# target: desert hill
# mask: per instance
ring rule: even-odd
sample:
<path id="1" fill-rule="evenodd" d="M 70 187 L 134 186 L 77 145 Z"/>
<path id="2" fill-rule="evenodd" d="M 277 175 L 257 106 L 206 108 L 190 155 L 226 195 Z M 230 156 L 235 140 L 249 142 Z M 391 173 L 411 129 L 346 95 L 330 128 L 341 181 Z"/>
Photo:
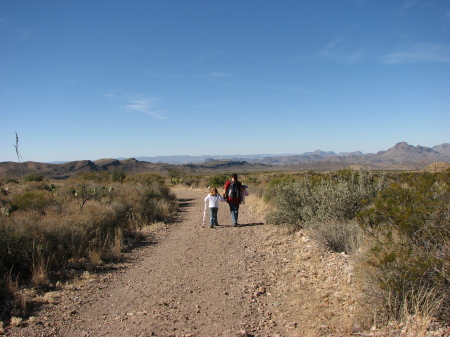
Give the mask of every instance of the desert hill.
<path id="1" fill-rule="evenodd" d="M 23 175 L 33 172 L 39 173 L 46 177 L 54 179 L 63 179 L 83 173 L 107 171 L 112 172 L 116 170 L 120 170 L 127 174 L 132 174 L 148 172 L 163 174 L 167 174 L 168 170 L 175 169 L 180 170 L 186 174 L 198 174 L 217 171 L 227 173 L 233 171 L 243 172 L 258 171 L 270 171 L 270 166 L 258 163 L 249 163 L 245 161 L 212 161 L 202 164 L 187 164 L 181 165 L 144 162 L 133 158 L 124 160 L 110 159 L 103 159 L 95 161 L 86 160 L 82 161 L 76 161 L 60 164 L 52 164 L 32 162 L 31 161 L 22 163 L 12 162 L 0 162 L 0 178 L 17 178 Z"/>
<path id="2" fill-rule="evenodd" d="M 450 169 L 450 163 L 441 162 L 437 162 L 432 164 L 431 164 L 422 169 L 423 171 L 433 173 L 445 171 Z"/>
<path id="3" fill-rule="evenodd" d="M 321 171 L 360 167 L 375 170 L 419 170 L 434 163 L 450 163 L 450 144 L 446 143 L 432 147 L 414 146 L 410 145 L 405 142 L 400 142 L 388 150 L 379 152 L 375 154 L 363 154 L 359 151 L 348 153 L 335 154 L 334 152 L 318 150 L 300 155 L 289 155 L 265 157 L 261 159 L 254 155 L 250 156 L 247 160 L 218 160 L 211 157 L 206 157 L 202 163 L 179 164 L 157 163 L 138 160 L 134 158 L 126 159 L 102 159 L 94 161 L 86 160 L 58 164 L 40 163 L 31 161 L 22 163 L 12 162 L 0 162 L 0 178 L 16 178 L 31 172 L 36 172 L 50 178 L 62 179 L 82 173 L 121 170 L 127 174 L 133 174 L 147 172 L 165 174 L 172 169 L 177 169 L 187 174 L 246 172 L 290 171 L 311 170 Z"/>

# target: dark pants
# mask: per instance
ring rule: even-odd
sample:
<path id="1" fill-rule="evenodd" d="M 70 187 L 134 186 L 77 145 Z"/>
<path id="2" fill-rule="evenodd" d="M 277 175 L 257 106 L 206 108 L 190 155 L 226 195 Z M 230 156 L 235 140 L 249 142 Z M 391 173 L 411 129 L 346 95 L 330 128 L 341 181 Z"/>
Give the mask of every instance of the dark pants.
<path id="1" fill-rule="evenodd" d="M 218 212 L 218 208 L 210 208 L 210 226 L 216 226 L 218 225 L 217 216 Z"/>

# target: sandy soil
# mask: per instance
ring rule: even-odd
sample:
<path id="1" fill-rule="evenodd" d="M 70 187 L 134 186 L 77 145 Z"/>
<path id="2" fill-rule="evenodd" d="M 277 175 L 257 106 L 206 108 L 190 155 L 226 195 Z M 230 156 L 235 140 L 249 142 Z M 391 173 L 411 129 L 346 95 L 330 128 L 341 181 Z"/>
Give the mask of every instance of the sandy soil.
<path id="1" fill-rule="evenodd" d="M 111 268 L 94 275 L 85 274 L 83 279 L 58 291 L 49 293 L 40 301 L 44 304 L 28 319 L 7 330 L 7 336 L 299 336 L 347 336 L 359 328 L 354 316 L 355 307 L 352 289 L 352 268 L 347 255 L 326 253 L 301 234 L 287 235 L 276 228 L 265 224 L 261 216 L 248 205 L 241 206 L 239 221 L 241 226 L 232 228 L 227 203 L 221 203 L 219 209 L 219 227 L 213 229 L 208 227 L 208 213 L 205 227 L 201 227 L 205 192 L 180 189 L 176 191 L 181 208 L 177 222 L 161 226 L 145 245 L 125 254 L 123 261 Z"/>

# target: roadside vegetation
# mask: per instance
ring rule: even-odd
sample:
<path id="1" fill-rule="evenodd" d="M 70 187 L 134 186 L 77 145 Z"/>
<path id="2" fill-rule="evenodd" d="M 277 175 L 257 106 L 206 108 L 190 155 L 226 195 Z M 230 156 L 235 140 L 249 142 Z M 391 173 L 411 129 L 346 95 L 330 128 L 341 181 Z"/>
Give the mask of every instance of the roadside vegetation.
<path id="1" fill-rule="evenodd" d="M 333 251 L 352 254 L 355 259 L 364 303 L 374 319 L 369 324 L 387 324 L 395 320 L 405 322 L 412 319 L 426 327 L 435 318 L 448 325 L 450 318 L 450 172 L 434 173 L 402 173 L 376 174 L 366 171 L 342 170 L 332 174 L 306 173 L 300 176 L 286 175 L 271 180 L 265 187 L 264 197 L 274 210 L 267 215 L 267 221 L 273 224 L 287 226 L 291 231 L 308 230 L 311 236 Z"/>
<path id="2" fill-rule="evenodd" d="M 65 281 L 85 271 L 93 270 L 105 262 L 117 260 L 124 249 L 132 246 L 139 241 L 142 229 L 152 223 L 165 221 L 178 207 L 175 197 L 161 175 L 153 174 L 140 174 L 129 176 L 120 171 L 81 174 L 77 177 L 66 180 L 48 180 L 38 174 L 30 174 L 23 177 L 23 183 L 13 179 L 1 180 L 0 207 L 0 271 L 2 314 L 3 318 L 12 312 L 17 316 L 25 316 L 27 309 L 27 301 L 20 290 L 24 285 L 42 289 L 48 289 L 54 286 L 56 282 Z"/>

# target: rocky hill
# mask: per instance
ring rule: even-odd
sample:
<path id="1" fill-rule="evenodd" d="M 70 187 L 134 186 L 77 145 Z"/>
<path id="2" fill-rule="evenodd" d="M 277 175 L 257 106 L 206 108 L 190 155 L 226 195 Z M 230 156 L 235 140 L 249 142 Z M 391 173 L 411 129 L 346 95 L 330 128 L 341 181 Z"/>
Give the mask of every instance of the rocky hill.
<path id="1" fill-rule="evenodd" d="M 393 147 L 385 151 L 381 151 L 375 154 L 363 154 L 359 152 L 340 154 L 331 154 L 328 152 L 317 151 L 307 154 L 291 156 L 284 156 L 266 157 L 260 162 L 271 165 L 282 165 L 313 166 L 321 162 L 320 166 L 331 166 L 344 167 L 352 165 L 359 165 L 370 168 L 377 169 L 416 169 L 437 162 L 446 162 L 450 163 L 450 156 L 448 153 L 450 150 L 450 144 L 444 144 L 431 148 L 420 146 L 414 146 L 410 145 L 405 142 L 400 142 Z"/>
<path id="2" fill-rule="evenodd" d="M 119 169 L 128 175 L 132 174 L 148 172 L 157 173 L 166 175 L 169 170 L 174 169 L 180 170 L 186 174 L 199 174 L 211 172 L 231 173 L 233 171 L 241 172 L 270 171 L 270 166 L 259 163 L 249 163 L 245 161 L 212 161 L 202 164 L 189 164 L 181 165 L 158 163 L 143 162 L 132 158 L 123 160 L 111 159 L 103 159 L 95 161 L 86 160 L 82 161 L 76 161 L 60 164 L 52 164 L 32 162 L 16 163 L 18 162 L 0 162 L 0 178 L 18 178 L 29 173 L 34 172 L 39 173 L 46 177 L 54 179 L 63 179 L 83 173 L 107 171 L 112 172 Z"/>
<path id="3" fill-rule="evenodd" d="M 449 143 L 445 143 L 440 145 L 434 146 L 433 145 L 432 149 L 439 153 L 444 154 L 450 156 L 450 145 Z"/>

